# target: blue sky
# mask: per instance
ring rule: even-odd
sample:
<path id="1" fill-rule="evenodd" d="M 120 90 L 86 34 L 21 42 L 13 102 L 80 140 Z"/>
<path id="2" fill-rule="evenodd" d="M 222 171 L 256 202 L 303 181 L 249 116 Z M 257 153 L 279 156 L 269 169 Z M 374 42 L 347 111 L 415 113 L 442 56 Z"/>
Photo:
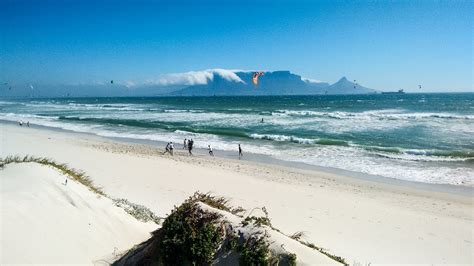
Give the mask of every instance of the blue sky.
<path id="1" fill-rule="evenodd" d="M 473 91 L 473 44 L 472 1 L 214 1 L 12 1 L 0 0 L 0 80 L 12 84 L 69 84 L 103 82 L 113 79 L 117 82 L 140 82 L 159 77 L 164 74 L 216 68 L 235 69 L 288 70 L 303 76 L 333 83 L 343 76 L 357 80 L 361 85 L 382 90 L 407 89 L 415 92 L 421 83 L 424 91 Z"/>

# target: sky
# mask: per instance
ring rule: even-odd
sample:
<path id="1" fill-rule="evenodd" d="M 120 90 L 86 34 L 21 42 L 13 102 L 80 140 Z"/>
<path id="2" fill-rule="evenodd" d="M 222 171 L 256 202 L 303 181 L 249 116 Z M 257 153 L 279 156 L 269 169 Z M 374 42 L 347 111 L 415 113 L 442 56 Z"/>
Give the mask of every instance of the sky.
<path id="1" fill-rule="evenodd" d="M 304 77 L 333 83 L 343 76 L 366 87 L 382 90 L 394 90 L 402 88 L 408 91 L 426 92 L 455 91 L 473 91 L 473 1 L 258 1 L 85 1 L 48 1 L 0 0 L 0 82 L 12 84 L 99 84 L 113 80 L 118 83 L 139 84 L 175 73 L 212 69 L 277 70 L 289 70 Z"/>

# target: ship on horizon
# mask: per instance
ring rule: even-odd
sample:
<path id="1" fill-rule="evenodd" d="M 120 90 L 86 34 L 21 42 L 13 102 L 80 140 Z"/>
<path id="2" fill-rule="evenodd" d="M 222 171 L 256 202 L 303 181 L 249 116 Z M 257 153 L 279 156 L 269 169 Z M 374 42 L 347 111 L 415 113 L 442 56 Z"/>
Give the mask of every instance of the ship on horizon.
<path id="1" fill-rule="evenodd" d="M 381 94 L 405 94 L 404 90 L 402 89 L 399 90 L 395 92 L 391 91 L 393 92 L 381 92 Z"/>

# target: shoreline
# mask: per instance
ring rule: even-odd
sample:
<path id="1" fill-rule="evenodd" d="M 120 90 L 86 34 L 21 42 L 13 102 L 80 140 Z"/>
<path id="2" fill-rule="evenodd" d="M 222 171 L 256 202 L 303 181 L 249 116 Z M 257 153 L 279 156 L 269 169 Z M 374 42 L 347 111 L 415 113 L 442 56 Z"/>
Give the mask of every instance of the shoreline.
<path id="1" fill-rule="evenodd" d="M 411 188 L 428 191 L 446 193 L 470 197 L 474 197 L 474 186 L 431 183 L 398 179 L 377 175 L 373 175 L 365 173 L 335 168 L 312 165 L 302 162 L 282 160 L 269 155 L 252 153 L 244 151 L 244 157 L 238 160 L 237 152 L 225 151 L 226 150 L 213 149 L 215 155 L 220 158 L 228 160 L 232 160 L 242 162 L 247 162 L 286 168 L 289 170 L 303 170 L 317 173 L 321 172 L 366 181 Z M 134 144 L 145 145 L 156 148 L 159 151 L 164 151 L 164 147 L 166 146 L 166 142 L 141 139 L 102 136 L 91 132 L 78 132 L 66 129 L 59 128 L 40 125 L 31 125 L 31 128 L 36 128 L 56 132 L 61 132 L 69 134 L 76 134 L 99 139 L 113 141 L 126 144 Z M 203 156 L 208 156 L 207 149 L 199 148 L 192 149 L 196 155 Z M 7 125 L 18 126 L 16 122 L 4 120 L 0 120 L 0 125 L 5 124 Z M 175 142 L 175 152 L 180 151 L 188 152 L 182 148 L 182 143 Z"/>
<path id="2" fill-rule="evenodd" d="M 255 208 L 265 206 L 275 226 L 288 235 L 298 232 L 304 232 L 304 239 L 346 259 L 350 263 L 370 264 L 386 263 L 399 264 L 408 263 L 439 264 L 444 263 L 472 264 L 472 225 L 474 217 L 472 196 L 424 190 L 411 186 L 402 186 L 354 178 L 342 175 L 244 160 L 236 160 L 205 155 L 187 156 L 178 155 L 174 156 L 162 155 L 163 147 L 117 141 L 94 135 L 49 130 L 34 126 L 27 128 L 14 125 L 1 124 L 0 132 L 1 144 L 0 157 L 11 155 L 27 155 L 47 157 L 85 172 L 97 187 L 101 187 L 106 194 L 116 198 L 122 198 L 147 207 L 158 216 L 163 217 L 196 191 L 207 192 L 227 198 L 233 206 L 240 206 L 250 211 Z M 177 154 L 183 154 L 182 150 L 177 150 Z"/>

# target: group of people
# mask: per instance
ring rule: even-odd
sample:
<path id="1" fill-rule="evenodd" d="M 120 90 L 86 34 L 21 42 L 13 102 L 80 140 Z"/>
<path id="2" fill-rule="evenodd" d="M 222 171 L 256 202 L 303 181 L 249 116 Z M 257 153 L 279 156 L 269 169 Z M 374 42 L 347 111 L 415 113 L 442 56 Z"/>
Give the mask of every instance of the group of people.
<path id="1" fill-rule="evenodd" d="M 25 124 L 28 126 L 26 127 L 30 127 L 30 125 L 29 121 L 28 121 L 25 123 L 21 120 L 19 121 L 18 122 L 19 126 L 23 126 L 23 124 Z"/>
<path id="2" fill-rule="evenodd" d="M 183 142 L 183 148 L 184 150 L 187 149 L 190 156 L 194 155 L 193 154 L 192 152 L 194 144 L 194 140 L 192 139 L 187 139 L 185 138 Z M 169 154 L 173 155 L 174 147 L 174 146 L 173 142 L 168 142 L 166 146 L 165 151 L 163 154 L 169 153 Z M 208 148 L 208 152 L 210 156 L 214 157 L 213 149 L 211 145 L 209 143 Z M 243 154 L 242 149 L 240 144 L 238 144 L 238 149 L 239 159 L 243 157 Z"/>
<path id="3" fill-rule="evenodd" d="M 193 139 L 189 139 L 188 141 L 185 137 L 183 144 L 183 149 L 188 149 L 188 153 L 191 157 L 193 155 L 192 152 L 194 143 Z"/>

